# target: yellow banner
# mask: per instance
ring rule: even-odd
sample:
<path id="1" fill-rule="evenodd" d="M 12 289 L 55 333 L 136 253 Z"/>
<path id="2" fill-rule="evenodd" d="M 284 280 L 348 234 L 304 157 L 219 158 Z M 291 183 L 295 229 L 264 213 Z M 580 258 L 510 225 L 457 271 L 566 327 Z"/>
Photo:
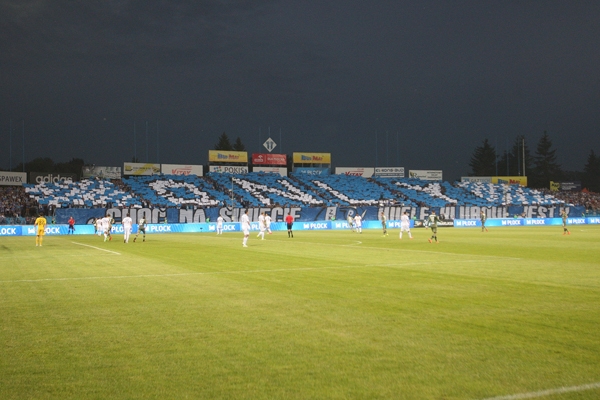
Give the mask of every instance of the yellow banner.
<path id="1" fill-rule="evenodd" d="M 492 183 L 497 184 L 518 184 L 518 185 L 526 187 L 527 185 L 527 177 L 525 176 L 499 176 L 495 177 L 492 177 Z"/>
<path id="2" fill-rule="evenodd" d="M 209 150 L 209 162 L 244 163 L 248 163 L 248 152 L 233 151 Z"/>
<path id="3" fill-rule="evenodd" d="M 299 153 L 293 152 L 293 164 L 331 164 L 331 153 Z"/>
<path id="4" fill-rule="evenodd" d="M 156 175 L 161 173 L 160 164 L 144 163 L 130 163 L 124 162 L 124 175 Z"/>
<path id="5" fill-rule="evenodd" d="M 560 189 L 560 182 L 556 182 L 550 181 L 550 185 L 549 189 L 552 191 L 559 191 Z"/>

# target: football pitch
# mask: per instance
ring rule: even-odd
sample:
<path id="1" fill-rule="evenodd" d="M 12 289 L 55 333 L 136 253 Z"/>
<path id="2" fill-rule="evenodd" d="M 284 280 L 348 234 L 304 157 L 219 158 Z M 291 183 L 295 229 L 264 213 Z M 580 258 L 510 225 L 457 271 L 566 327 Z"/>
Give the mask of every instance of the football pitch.
<path id="1" fill-rule="evenodd" d="M 242 233 L 148 235 L 145 242 L 124 244 L 120 234 L 109 243 L 96 236 L 46 236 L 42 247 L 35 247 L 35 237 L 0 237 L 0 399 L 198 399 L 554 399 L 600 399 L 600 226 L 570 226 L 572 235 L 562 236 L 562 227 L 495 228 L 484 234 L 478 229 L 439 228 L 439 244 L 428 244 L 429 230 L 413 229 L 414 240 L 398 239 L 398 229 L 385 238 L 379 229 L 356 234 L 349 231 L 296 231 L 294 239 L 278 231 L 260 241 L 253 232 L 246 248 L 242 247 Z"/>

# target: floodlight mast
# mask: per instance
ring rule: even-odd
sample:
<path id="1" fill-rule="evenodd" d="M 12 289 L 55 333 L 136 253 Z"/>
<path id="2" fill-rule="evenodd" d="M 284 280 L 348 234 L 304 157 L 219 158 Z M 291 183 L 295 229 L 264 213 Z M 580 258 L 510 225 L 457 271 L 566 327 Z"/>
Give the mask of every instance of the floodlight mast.
<path id="1" fill-rule="evenodd" d="M 522 153 L 523 171 L 523 176 L 526 176 L 525 165 L 525 137 L 523 134 L 522 141 Z"/>
<path id="2" fill-rule="evenodd" d="M 231 176 L 231 205 L 232 211 L 233 213 L 234 203 L 234 187 L 233 176 Z"/>

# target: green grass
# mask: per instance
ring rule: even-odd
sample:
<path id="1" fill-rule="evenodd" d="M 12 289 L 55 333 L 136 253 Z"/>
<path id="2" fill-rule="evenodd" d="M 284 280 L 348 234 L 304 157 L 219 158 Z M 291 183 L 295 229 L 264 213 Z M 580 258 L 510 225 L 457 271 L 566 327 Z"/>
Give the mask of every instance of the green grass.
<path id="1" fill-rule="evenodd" d="M 561 227 L 496 228 L 485 234 L 476 229 L 439 229 L 440 244 L 428 244 L 425 230 L 413 230 L 415 240 L 398 240 L 398 230 L 383 238 L 379 230 L 357 234 L 346 231 L 298 232 L 292 240 L 279 231 L 261 241 L 251 234 L 248 248 L 241 248 L 241 233 L 148 235 L 146 243 L 123 243 L 119 235 L 109 244 L 94 236 L 45 237 L 43 248 L 35 247 L 34 237 L 0 238 L 0 399 L 206 398 L 291 399 L 482 399 L 600 382 L 600 226 L 571 227 L 573 235 L 563 237 Z M 598 399 L 600 388 L 547 396 L 551 399 Z"/>

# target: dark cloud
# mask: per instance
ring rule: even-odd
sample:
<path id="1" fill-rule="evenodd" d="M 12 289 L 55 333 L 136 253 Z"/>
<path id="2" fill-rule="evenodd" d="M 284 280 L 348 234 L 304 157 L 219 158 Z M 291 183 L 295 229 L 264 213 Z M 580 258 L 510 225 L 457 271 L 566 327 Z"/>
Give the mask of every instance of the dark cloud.
<path id="1" fill-rule="evenodd" d="M 46 155 L 60 162 L 76 156 L 97 164 L 117 165 L 132 158 L 134 150 L 144 162 L 148 148 L 148 160 L 172 163 L 203 163 L 221 131 L 242 139 L 250 151 L 259 151 L 269 131 L 284 151 L 332 151 L 334 164 L 347 166 L 398 165 L 414 169 L 443 169 L 448 180 L 467 174 L 470 153 L 486 138 L 501 151 L 519 135 L 525 134 L 532 150 L 544 130 L 548 131 L 565 169 L 581 169 L 590 149 L 600 152 L 600 79 L 598 75 L 600 35 L 600 2 L 531 1 L 493 2 L 394 1 L 368 2 L 355 1 L 301 2 L 287 1 L 0 1 L 0 140 L 7 142 L 10 119 L 14 125 L 25 119 L 26 159 Z M 0 167 L 8 167 L 8 148 L 0 149 Z M 13 143 L 13 154 L 21 154 L 20 144 Z"/>

